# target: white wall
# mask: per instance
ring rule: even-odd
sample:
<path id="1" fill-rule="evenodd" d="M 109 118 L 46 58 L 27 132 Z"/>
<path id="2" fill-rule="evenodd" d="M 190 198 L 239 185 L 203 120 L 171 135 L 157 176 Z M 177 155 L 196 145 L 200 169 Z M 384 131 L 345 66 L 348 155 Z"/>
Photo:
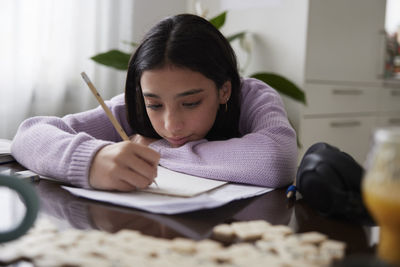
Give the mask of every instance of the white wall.
<path id="1" fill-rule="evenodd" d="M 386 12 L 386 16 L 385 27 L 387 32 L 391 34 L 395 33 L 396 32 L 400 32 L 400 1 L 398 0 L 385 0 L 387 1 Z"/>
<path id="2" fill-rule="evenodd" d="M 306 36 L 308 8 L 308 0 L 265 0 L 261 1 L 257 0 L 240 1 L 224 0 L 202 0 L 203 7 L 209 10 L 208 17 L 212 17 L 224 10 L 228 10 L 228 14 L 226 22 L 222 30 L 226 35 L 241 31 L 249 31 L 252 44 L 252 51 L 250 64 L 246 70 L 245 75 L 261 71 L 273 72 L 282 75 L 302 87 L 304 83 L 304 68 L 306 44 Z M 291 120 L 296 126 L 298 125 L 300 105 L 296 102 L 288 99 L 284 97 L 284 101 Z M 236 50 L 240 62 L 241 56 L 240 51 Z"/>
<path id="3" fill-rule="evenodd" d="M 134 1 L 133 10 L 133 22 L 129 24 L 129 18 L 121 18 L 127 20 L 126 30 L 130 31 L 129 34 L 125 34 L 125 38 L 120 35 L 115 35 L 115 41 L 108 47 L 104 47 L 98 52 L 104 52 L 116 48 L 129 52 L 133 51 L 132 47 L 124 42 L 134 42 L 139 43 L 147 31 L 159 21 L 168 16 L 186 12 L 186 0 L 170 0 L 166 1 L 154 0 L 131 0 Z M 107 88 L 119 88 L 119 93 L 124 91 L 126 75 L 126 71 L 119 71 L 102 66 L 97 69 L 97 75 L 93 78 L 105 91 L 103 95 L 104 98 L 108 99 L 115 95 L 116 93 L 112 91 L 106 91 Z M 93 107 L 99 105 L 93 97 L 91 100 Z M 103 75 L 110 72 L 112 72 L 112 75 Z M 113 34 L 111 28 L 108 34 Z M 126 39 L 126 35 L 130 37 L 130 39 Z"/>
<path id="4" fill-rule="evenodd" d="M 168 16 L 174 15 L 186 12 L 186 5 L 187 5 L 185 0 L 166 0 L 168 1 L 160 0 L 136 0 L 134 8 L 134 37 L 136 42 L 140 42 L 145 33 L 155 24 L 162 19 Z"/>
<path id="5" fill-rule="evenodd" d="M 0 6 L 0 34 L 3 38 L 0 53 L 0 67 L 2 76 L 0 80 L 0 138 L 12 138 L 21 122 L 26 118 L 37 115 L 51 115 L 60 116 L 85 110 L 98 106 L 97 101 L 90 93 L 79 75 L 80 71 L 85 71 L 102 94 L 103 98 L 107 99 L 124 91 L 126 72 L 112 69 L 95 63 L 90 59 L 93 55 L 113 49 L 120 49 L 127 52 L 132 52 L 132 47 L 122 42 L 140 41 L 145 32 L 159 20 L 167 16 L 185 12 L 187 4 L 185 0 L 121 0 L 65 1 L 59 5 L 54 5 L 53 1 L 42 0 L 32 1 L 24 1 L 2 0 Z"/>

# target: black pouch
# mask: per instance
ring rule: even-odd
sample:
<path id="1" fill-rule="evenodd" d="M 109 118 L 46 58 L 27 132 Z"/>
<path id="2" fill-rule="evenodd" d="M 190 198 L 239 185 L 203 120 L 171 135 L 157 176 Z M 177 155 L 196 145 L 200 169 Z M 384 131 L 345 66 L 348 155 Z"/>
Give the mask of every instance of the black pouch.
<path id="1" fill-rule="evenodd" d="M 325 216 L 341 218 L 359 222 L 371 225 L 373 222 L 363 202 L 361 192 L 361 183 L 364 173 L 363 168 L 348 154 L 339 150 L 339 149 L 326 143 L 321 142 L 313 145 L 307 150 L 302 159 L 296 177 L 296 186 L 303 198 L 305 202 L 320 213 Z"/>

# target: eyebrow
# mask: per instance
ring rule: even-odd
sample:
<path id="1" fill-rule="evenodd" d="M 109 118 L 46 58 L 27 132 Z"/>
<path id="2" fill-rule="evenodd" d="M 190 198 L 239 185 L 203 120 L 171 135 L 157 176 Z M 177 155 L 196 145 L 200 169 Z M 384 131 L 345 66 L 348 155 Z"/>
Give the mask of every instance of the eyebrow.
<path id="1" fill-rule="evenodd" d="M 174 97 L 177 98 L 192 95 L 200 93 L 204 91 L 204 89 L 192 89 L 178 94 Z M 145 97 L 159 98 L 161 97 L 157 95 L 152 93 L 143 93 L 144 98 Z"/>

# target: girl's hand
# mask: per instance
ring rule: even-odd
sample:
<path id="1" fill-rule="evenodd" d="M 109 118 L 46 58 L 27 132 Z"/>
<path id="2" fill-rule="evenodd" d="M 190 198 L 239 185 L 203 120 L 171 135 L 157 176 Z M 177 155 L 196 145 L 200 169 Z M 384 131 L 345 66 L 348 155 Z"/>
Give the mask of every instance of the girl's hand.
<path id="1" fill-rule="evenodd" d="M 157 175 L 157 167 L 160 157 L 159 153 L 146 146 L 128 141 L 124 141 L 106 146 L 100 149 L 95 156 L 91 165 L 89 176 L 89 183 L 93 188 L 105 190 L 131 191 L 137 188 L 142 189 L 149 186 Z"/>
<path id="2" fill-rule="evenodd" d="M 141 144 L 147 146 L 148 146 L 153 142 L 157 141 L 159 139 L 148 138 L 150 137 L 145 137 L 139 134 L 136 134 L 129 137 L 132 142 L 134 143 Z"/>

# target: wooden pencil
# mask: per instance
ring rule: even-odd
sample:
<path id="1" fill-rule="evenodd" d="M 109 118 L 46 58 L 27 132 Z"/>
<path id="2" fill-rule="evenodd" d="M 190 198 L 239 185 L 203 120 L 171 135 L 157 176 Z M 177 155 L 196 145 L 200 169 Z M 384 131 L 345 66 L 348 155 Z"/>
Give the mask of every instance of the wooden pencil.
<path id="1" fill-rule="evenodd" d="M 99 103 L 101 105 L 107 116 L 121 137 L 123 141 L 130 141 L 129 137 L 127 135 L 120 124 L 119 123 L 113 115 L 108 107 L 104 102 L 104 101 L 93 84 L 88 77 L 85 72 L 82 72 L 81 75 L 84 80 Z M 153 180 L 153 181 L 158 188 L 158 183 L 154 180 Z"/>
<path id="2" fill-rule="evenodd" d="M 129 141 L 129 138 L 125 132 L 122 127 L 116 119 L 112 114 L 110 110 L 105 104 L 102 98 L 84 71 L 83 73 L 82 71 L 81 75 L 84 80 L 87 84 L 93 94 L 106 113 L 106 114 L 117 131 L 121 137 L 123 141 Z"/>

